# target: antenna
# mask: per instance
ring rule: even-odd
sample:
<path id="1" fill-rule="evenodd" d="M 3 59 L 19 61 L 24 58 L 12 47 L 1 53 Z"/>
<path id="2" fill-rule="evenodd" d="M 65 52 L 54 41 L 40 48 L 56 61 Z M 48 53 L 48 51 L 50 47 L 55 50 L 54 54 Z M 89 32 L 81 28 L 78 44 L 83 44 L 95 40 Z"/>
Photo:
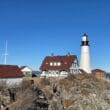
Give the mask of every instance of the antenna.
<path id="1" fill-rule="evenodd" d="M 4 60 L 4 64 L 7 64 L 7 54 L 8 56 L 7 49 L 7 41 L 6 39 L 5 49 Z"/>

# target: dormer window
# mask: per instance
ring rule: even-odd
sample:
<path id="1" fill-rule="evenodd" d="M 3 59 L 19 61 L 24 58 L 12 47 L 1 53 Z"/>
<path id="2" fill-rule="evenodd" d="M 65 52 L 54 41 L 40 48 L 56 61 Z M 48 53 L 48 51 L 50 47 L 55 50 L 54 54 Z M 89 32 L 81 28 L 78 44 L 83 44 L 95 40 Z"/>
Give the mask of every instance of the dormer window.
<path id="1" fill-rule="evenodd" d="M 54 63 L 50 62 L 50 66 L 53 66 L 53 64 Z"/>
<path id="2" fill-rule="evenodd" d="M 50 62 L 50 66 L 61 66 L 61 62 Z"/>
<path id="3" fill-rule="evenodd" d="M 59 66 L 61 66 L 61 63 L 59 62 L 56 64 Z"/>
<path id="4" fill-rule="evenodd" d="M 57 66 L 57 64 L 58 63 L 54 62 L 54 66 Z"/>

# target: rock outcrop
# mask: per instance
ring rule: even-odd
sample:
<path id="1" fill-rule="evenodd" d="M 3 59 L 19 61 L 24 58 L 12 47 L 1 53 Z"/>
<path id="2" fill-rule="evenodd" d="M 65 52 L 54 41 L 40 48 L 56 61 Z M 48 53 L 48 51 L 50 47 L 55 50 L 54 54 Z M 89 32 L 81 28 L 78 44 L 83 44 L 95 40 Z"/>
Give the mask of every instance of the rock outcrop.
<path id="1" fill-rule="evenodd" d="M 16 94 L 16 100 L 11 103 L 10 102 L 10 98 L 9 101 L 7 104 L 7 108 L 8 106 L 9 110 L 110 110 L 110 84 L 108 81 L 101 79 L 99 79 L 90 74 L 79 74 L 77 75 L 71 75 L 65 78 L 60 78 L 62 79 L 56 78 L 42 78 L 37 81 L 34 79 L 33 83 L 29 83 L 33 81 L 29 81 L 29 80 L 23 82 L 23 86 L 22 84 L 21 88 L 17 89 Z M 10 96 L 5 94 L 4 96 L 8 96 Z M 9 97 L 7 97 L 8 100 Z"/>

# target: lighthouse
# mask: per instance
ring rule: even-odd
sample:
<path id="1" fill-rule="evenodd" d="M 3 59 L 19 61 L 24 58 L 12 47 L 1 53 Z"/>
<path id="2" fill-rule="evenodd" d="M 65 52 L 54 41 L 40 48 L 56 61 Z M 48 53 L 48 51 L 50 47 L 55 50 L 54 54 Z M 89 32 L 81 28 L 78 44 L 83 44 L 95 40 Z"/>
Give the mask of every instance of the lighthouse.
<path id="1" fill-rule="evenodd" d="M 85 34 L 82 36 L 81 47 L 81 54 L 80 65 L 80 69 L 83 69 L 85 72 L 90 73 L 91 73 L 90 59 L 89 47 L 90 47 L 89 43 L 88 36 L 89 35 Z"/>

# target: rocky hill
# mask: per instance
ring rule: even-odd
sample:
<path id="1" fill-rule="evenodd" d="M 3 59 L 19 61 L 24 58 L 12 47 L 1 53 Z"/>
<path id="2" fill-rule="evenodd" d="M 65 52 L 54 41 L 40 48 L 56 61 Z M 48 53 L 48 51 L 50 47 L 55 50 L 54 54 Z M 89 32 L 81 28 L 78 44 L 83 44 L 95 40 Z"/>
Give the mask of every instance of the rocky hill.
<path id="1" fill-rule="evenodd" d="M 101 79 L 99 79 L 94 76 L 90 74 L 80 74 L 76 75 L 71 75 L 65 78 L 50 78 L 48 79 L 44 78 L 34 79 L 33 81 L 28 80 L 24 80 L 20 88 L 18 89 L 17 87 L 16 92 L 16 96 L 15 100 L 11 101 L 7 103 L 4 101 L 6 106 L 4 110 L 8 107 L 8 110 L 110 110 L 110 84 L 108 81 Z M 6 96 L 6 94 L 3 95 Z M 2 103 L 3 101 L 3 100 L 1 101 Z"/>

